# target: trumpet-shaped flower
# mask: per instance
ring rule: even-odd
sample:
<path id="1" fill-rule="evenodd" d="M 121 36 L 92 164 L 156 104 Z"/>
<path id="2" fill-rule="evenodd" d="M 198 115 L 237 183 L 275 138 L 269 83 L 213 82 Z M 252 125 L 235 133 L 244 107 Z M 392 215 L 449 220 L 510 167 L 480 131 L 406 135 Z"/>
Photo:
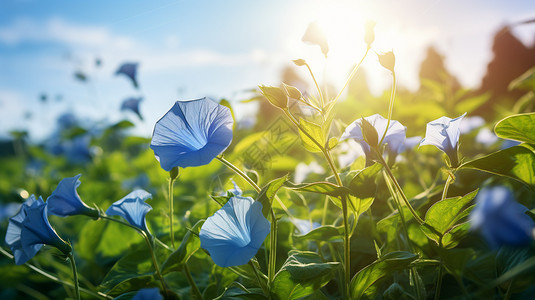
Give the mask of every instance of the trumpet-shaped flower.
<path id="1" fill-rule="evenodd" d="M 114 203 L 107 209 L 106 214 L 110 216 L 120 216 L 127 220 L 131 225 L 143 230 L 147 233 L 150 234 L 146 224 L 145 216 L 152 208 L 149 204 L 145 203 L 146 200 L 152 198 L 151 194 L 143 190 L 139 189 L 132 192 L 123 198 L 119 200 Z"/>
<path id="2" fill-rule="evenodd" d="M 406 134 L 406 127 L 399 122 L 394 120 L 391 120 L 387 131 L 382 143 L 386 144 L 386 148 L 389 153 L 396 154 L 403 150 Z M 371 148 L 366 141 L 361 127 L 362 125 L 362 120 L 358 119 L 348 126 L 342 135 L 342 139 L 352 138 L 360 144 L 368 158 Z M 382 138 L 387 126 L 388 120 L 377 114 L 364 118 L 364 119 L 374 127 L 378 135 L 378 141 Z"/>
<path id="3" fill-rule="evenodd" d="M 270 231 L 270 222 L 262 215 L 262 204 L 249 197 L 234 196 L 220 209 L 212 216 L 207 219 L 201 228 L 199 235 L 201 243 L 201 247 L 209 252 L 216 265 L 223 267 L 228 267 L 246 264 L 250 259 L 254 257 L 266 237 Z"/>
<path id="4" fill-rule="evenodd" d="M 513 192 L 505 187 L 498 186 L 482 189 L 478 194 L 476 199 L 477 203 L 470 216 L 471 224 L 471 228 L 479 230 L 487 242 L 494 248 L 504 245 L 519 246 L 528 244 L 533 240 L 535 231 L 535 222 L 525 213 L 528 209 L 514 200 Z"/>
<path id="5" fill-rule="evenodd" d="M 225 106 L 218 104 L 207 98 L 202 98 L 197 100 L 185 101 L 177 101 L 171 109 L 156 123 L 150 147 L 154 150 L 155 155 L 164 170 L 169 171 L 175 167 L 184 167 L 205 165 L 222 152 L 231 144 L 233 120 L 230 110 Z"/>
<path id="6" fill-rule="evenodd" d="M 457 167 L 458 163 L 458 155 L 457 157 L 458 144 L 460 133 L 460 124 L 466 113 L 454 119 L 446 117 L 442 117 L 436 120 L 429 122 L 427 125 L 425 138 L 421 141 L 420 146 L 427 145 L 433 145 L 448 155 L 452 167 Z"/>
<path id="7" fill-rule="evenodd" d="M 132 97 L 124 100 L 121 105 L 121 111 L 129 110 L 133 112 L 138 116 L 140 120 L 144 120 L 139 110 L 139 106 L 140 102 L 144 99 L 141 97 Z"/>
<path id="8" fill-rule="evenodd" d="M 16 264 L 19 265 L 24 263 L 33 257 L 41 248 L 45 244 L 55 246 L 65 254 L 69 254 L 72 248 L 62 240 L 51 226 L 47 218 L 47 206 L 40 196 L 37 200 L 32 194 L 21 207 L 18 213 L 14 216 L 10 218 L 8 226 L 5 240 L 7 244 L 12 250 Z"/>
<path id="9" fill-rule="evenodd" d="M 79 175 L 61 180 L 57 187 L 53 192 L 50 197 L 47 198 L 47 202 L 50 214 L 56 215 L 64 217 L 72 215 L 86 215 L 94 218 L 98 218 L 98 212 L 97 210 L 86 205 L 81 199 L 77 192 L 77 188 L 81 183 L 79 179 L 81 175 L 80 173 Z"/>
<path id="10" fill-rule="evenodd" d="M 137 73 L 138 63 L 123 63 L 116 72 L 115 75 L 117 75 L 122 74 L 126 76 L 131 80 L 134 87 L 138 89 L 138 83 L 136 78 Z"/>

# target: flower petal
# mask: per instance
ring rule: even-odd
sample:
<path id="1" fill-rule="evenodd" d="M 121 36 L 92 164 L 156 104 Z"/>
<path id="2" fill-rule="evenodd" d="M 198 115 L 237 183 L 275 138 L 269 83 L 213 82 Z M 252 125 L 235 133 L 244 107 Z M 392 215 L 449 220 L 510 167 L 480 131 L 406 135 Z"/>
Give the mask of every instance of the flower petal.
<path id="1" fill-rule="evenodd" d="M 216 264 L 222 267 L 234 266 L 246 264 L 256 253 L 270 231 L 270 222 L 262 215 L 262 204 L 249 197 L 234 196 L 225 205 L 212 216 L 208 218 L 203 225 L 199 235 L 201 242 L 201 247 L 207 250 Z"/>
<path id="2" fill-rule="evenodd" d="M 136 227 L 141 229 L 150 234 L 146 224 L 145 216 L 152 208 L 149 204 L 145 203 L 146 200 L 152 198 L 151 194 L 145 191 L 140 189 L 141 190 L 136 190 L 119 200 L 114 203 L 107 209 L 106 214 L 110 216 L 121 216 L 132 225 Z"/>
<path id="3" fill-rule="evenodd" d="M 48 210 L 50 214 L 61 216 L 63 217 L 73 215 L 82 214 L 94 217 L 98 216 L 98 212 L 85 204 L 81 199 L 77 192 L 77 188 L 81 183 L 79 179 L 82 175 L 80 174 L 73 177 L 63 178 L 53 192 L 50 197 L 47 198 Z"/>
<path id="4" fill-rule="evenodd" d="M 218 104 L 206 98 L 189 101 L 177 101 L 173 107 L 156 123 L 150 147 L 154 150 L 156 156 L 164 170 L 169 171 L 174 167 L 179 167 L 198 166 L 207 164 L 229 146 L 232 139 L 232 128 L 233 120 L 230 111 L 227 107 Z"/>

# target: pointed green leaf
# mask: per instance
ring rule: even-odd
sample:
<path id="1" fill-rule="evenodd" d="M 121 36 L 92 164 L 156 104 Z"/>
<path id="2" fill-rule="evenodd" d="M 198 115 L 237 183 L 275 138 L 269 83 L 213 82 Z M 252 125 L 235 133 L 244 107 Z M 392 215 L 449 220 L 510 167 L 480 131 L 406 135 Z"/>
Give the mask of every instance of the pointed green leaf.
<path id="1" fill-rule="evenodd" d="M 324 262 L 318 254 L 314 252 L 291 250 L 288 258 L 280 270 L 275 276 L 271 291 L 273 299 L 297 299 L 312 294 L 331 280 L 333 273 L 339 266 L 339 262 Z"/>
<path id="2" fill-rule="evenodd" d="M 514 80 L 510 83 L 509 88 L 510 90 L 514 89 L 531 90 L 535 90 L 535 67 L 533 67 Z"/>
<path id="3" fill-rule="evenodd" d="M 524 183 L 533 190 L 535 189 L 535 153 L 529 149 L 521 145 L 496 152 L 475 160 L 467 162 L 461 165 L 460 168 L 468 168 L 475 169 L 494 174 L 508 177 Z"/>
<path id="4" fill-rule="evenodd" d="M 284 186 L 294 190 L 310 192 L 328 195 L 336 197 L 341 197 L 339 196 L 347 195 L 350 191 L 348 188 L 339 186 L 329 182 L 323 182 L 307 183 L 297 184 L 287 181 Z"/>
<path id="5" fill-rule="evenodd" d="M 384 255 L 379 259 L 358 272 L 352 279 L 350 288 L 351 292 L 351 299 L 360 299 L 362 296 L 367 295 L 366 292 L 373 284 L 385 277 L 390 276 L 395 272 L 401 271 L 408 268 L 412 262 L 418 258 L 417 254 L 401 251 L 396 251 Z"/>
<path id="6" fill-rule="evenodd" d="M 427 212 L 425 218 L 425 223 L 433 227 L 438 232 L 434 232 L 429 228 L 422 226 L 423 232 L 431 239 L 438 243 L 444 234 L 454 226 L 459 220 L 467 215 L 465 211 L 477 194 L 478 190 L 476 190 L 461 197 L 460 196 L 446 199 L 437 202 L 430 207 Z"/>
<path id="7" fill-rule="evenodd" d="M 319 125 L 301 118 L 299 122 L 303 129 L 308 135 L 304 133 L 300 128 L 299 133 L 304 146 L 308 151 L 313 152 L 321 152 L 326 143 L 325 136 L 323 132 L 322 127 Z M 317 143 L 317 144 L 312 140 L 313 138 Z"/>
<path id="8" fill-rule="evenodd" d="M 313 240 L 321 242 L 332 242 L 336 241 L 343 242 L 343 226 L 338 227 L 331 225 L 325 225 L 314 229 L 304 235 L 295 235 L 295 237 L 302 239 Z"/>
<path id="9" fill-rule="evenodd" d="M 268 184 L 264 186 L 259 194 L 257 199 L 262 205 L 262 212 L 265 217 L 267 217 L 271 209 L 272 202 L 274 197 L 275 197 L 277 192 L 288 179 L 288 175 L 283 176 L 283 177 L 272 180 Z"/>
<path id="10" fill-rule="evenodd" d="M 191 229 L 186 232 L 178 249 L 173 252 L 165 261 L 162 266 L 162 274 L 166 274 L 175 271 L 180 271 L 182 267 L 196 251 L 200 249 L 200 239 L 193 232 L 198 234 L 201 228 L 204 223 L 204 220 L 199 220 Z"/>
<path id="11" fill-rule="evenodd" d="M 517 141 L 535 144 L 535 113 L 527 113 L 525 114 L 520 114 L 507 117 L 498 122 L 495 127 L 495 131 L 496 135 L 502 138 L 507 139 L 515 140 Z"/>

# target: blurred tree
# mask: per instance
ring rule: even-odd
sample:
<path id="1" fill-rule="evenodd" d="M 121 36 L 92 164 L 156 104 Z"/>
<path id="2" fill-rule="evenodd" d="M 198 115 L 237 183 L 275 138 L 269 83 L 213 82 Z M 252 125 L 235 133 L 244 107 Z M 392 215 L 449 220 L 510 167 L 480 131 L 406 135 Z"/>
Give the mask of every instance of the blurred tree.
<path id="1" fill-rule="evenodd" d="M 520 91 L 509 91 L 508 86 L 510 82 L 535 65 L 535 45 L 528 47 L 518 40 L 511 31 L 511 27 L 507 25 L 498 30 L 494 37 L 492 49 L 493 53 L 493 59 L 487 66 L 487 71 L 481 83 L 478 93 L 491 92 L 491 97 L 487 104 L 479 108 L 477 112 L 483 115 L 487 118 L 490 118 L 496 104 L 499 104 L 508 108 L 512 107 L 514 103 L 524 92 Z"/>

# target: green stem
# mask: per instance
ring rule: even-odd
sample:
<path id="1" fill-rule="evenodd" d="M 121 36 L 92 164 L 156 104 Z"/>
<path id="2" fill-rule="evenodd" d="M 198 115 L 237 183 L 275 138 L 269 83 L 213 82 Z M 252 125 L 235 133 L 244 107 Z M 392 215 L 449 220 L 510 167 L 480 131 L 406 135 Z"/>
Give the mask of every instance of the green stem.
<path id="1" fill-rule="evenodd" d="M 27 266 L 34 271 L 38 273 L 51 280 L 64 285 L 72 287 L 75 287 L 73 283 L 62 280 L 55 276 L 50 274 L 35 266 L 29 263 L 25 263 L 26 267 Z M 92 296 L 96 297 L 100 297 L 108 299 L 113 299 L 113 297 L 101 292 L 95 292 L 79 287 L 80 291 Z M 0 248 L 0 253 L 9 258 L 9 259 L 13 259 L 15 257 L 9 253 L 1 247 Z"/>
<path id="2" fill-rule="evenodd" d="M 270 241 L 270 253 L 268 265 L 268 285 L 270 288 L 274 278 L 276 268 L 276 261 L 277 229 L 277 221 L 276 216 L 272 207 L 270 210 L 270 215 L 272 220 L 271 224 Z M 261 188 L 249 177 L 241 170 L 221 156 L 217 156 L 217 159 L 241 177 L 246 181 L 254 188 L 257 193 L 261 193 Z"/>
<path id="3" fill-rule="evenodd" d="M 392 72 L 392 86 L 391 95 L 389 103 L 388 118 L 387 125 L 380 141 L 377 145 L 381 145 L 385 137 L 389 127 L 392 116 L 393 106 L 395 98 L 396 86 L 396 77 L 395 72 Z"/>
<path id="4" fill-rule="evenodd" d="M 350 74 L 347 79 L 343 87 L 340 91 L 336 97 L 333 101 L 337 101 L 345 89 L 346 89 L 356 72 L 360 67 L 363 61 L 367 55 L 370 49 L 370 47 L 368 47 L 364 55 L 361 59 L 359 63 L 355 66 Z"/>
<path id="5" fill-rule="evenodd" d="M 160 271 L 159 265 L 156 258 L 153 248 L 152 243 L 149 236 L 145 231 L 141 230 L 140 233 L 143 237 L 146 242 L 147 246 L 148 246 L 151 257 L 157 276 L 161 282 L 165 295 L 168 295 L 168 293 L 165 281 Z"/>
<path id="6" fill-rule="evenodd" d="M 266 295 L 269 295 L 269 290 L 264 281 L 261 277 L 254 263 L 253 263 L 251 259 L 248 263 L 252 268 L 254 272 L 258 282 L 263 291 Z"/>
<path id="7" fill-rule="evenodd" d="M 374 148 L 376 156 L 379 161 L 384 167 L 389 177 L 394 184 L 394 185 L 399 193 L 401 195 L 404 202 L 410 211 L 413 216 L 421 226 L 425 223 L 418 215 L 411 205 L 403 191 L 388 165 L 385 161 L 382 156 L 377 149 Z"/>
<path id="8" fill-rule="evenodd" d="M 145 241 L 149 249 L 151 256 L 152 261 L 157 275 L 160 281 L 161 281 L 162 287 L 166 295 L 167 295 L 167 288 L 165 282 L 162 275 L 161 274 L 158 262 L 157 262 L 151 240 L 150 242 L 149 234 L 147 233 L 143 230 L 137 227 L 123 221 L 116 219 L 110 217 L 104 214 L 100 214 L 100 218 L 118 223 L 131 228 L 137 231 L 142 237 Z"/>
<path id="9" fill-rule="evenodd" d="M 513 278 L 509 283 L 504 299 L 505 300 L 509 300 L 512 294 L 512 288 L 514 280 Z"/>
<path id="10" fill-rule="evenodd" d="M 316 79 L 308 63 L 305 63 L 305 64 L 309 71 L 317 89 L 319 94 L 321 109 L 322 112 L 325 106 L 325 103 L 321 89 L 318 84 Z"/>
<path id="11" fill-rule="evenodd" d="M 202 300 L 203 298 L 203 297 L 195 282 L 192 277 L 188 266 L 186 262 L 183 267 L 183 270 L 189 283 L 192 288 L 193 293 L 197 299 Z"/>
<path id="12" fill-rule="evenodd" d="M 174 240 L 173 221 L 173 197 L 174 199 L 173 191 L 173 187 L 174 179 L 170 177 L 169 182 L 169 219 L 170 225 L 169 225 L 171 241 L 171 247 L 176 250 Z"/>
<path id="13" fill-rule="evenodd" d="M 69 259 L 71 263 L 71 269 L 72 267 L 74 285 L 75 289 L 76 299 L 78 300 L 82 299 L 80 297 L 80 293 L 78 277 L 76 265 L 73 253 L 69 254 Z"/>
<path id="14" fill-rule="evenodd" d="M 434 299 L 437 300 L 440 298 L 440 294 L 442 282 L 442 278 L 443 270 L 442 264 L 439 264 L 438 269 L 438 274 L 436 286 L 435 297 Z"/>
<path id="15" fill-rule="evenodd" d="M 447 198 L 447 195 L 450 184 L 453 182 L 453 179 L 451 175 L 449 174 L 448 173 L 448 177 L 445 184 L 441 199 L 443 200 Z"/>

